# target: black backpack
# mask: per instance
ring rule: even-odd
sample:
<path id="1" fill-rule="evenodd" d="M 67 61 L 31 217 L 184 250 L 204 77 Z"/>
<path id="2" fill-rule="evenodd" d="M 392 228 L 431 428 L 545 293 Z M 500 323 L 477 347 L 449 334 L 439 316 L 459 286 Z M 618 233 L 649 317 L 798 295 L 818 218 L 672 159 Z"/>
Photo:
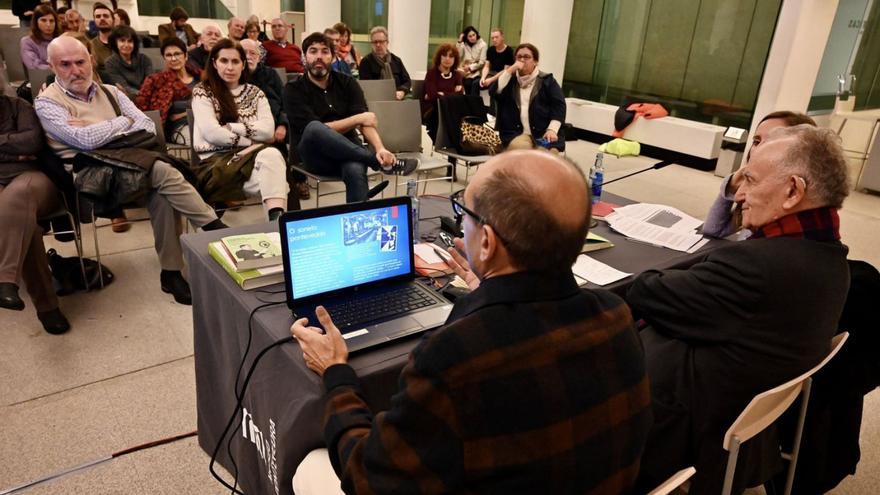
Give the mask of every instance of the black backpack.
<path id="1" fill-rule="evenodd" d="M 83 262 L 85 268 L 86 280 L 83 280 L 79 257 L 64 257 L 58 254 L 55 249 L 49 249 L 47 255 L 57 295 L 64 296 L 75 292 L 102 288 L 101 282 L 99 278 L 98 262 L 84 257 Z M 101 264 L 101 276 L 104 286 L 111 284 L 115 277 L 113 273 L 105 266 Z"/>

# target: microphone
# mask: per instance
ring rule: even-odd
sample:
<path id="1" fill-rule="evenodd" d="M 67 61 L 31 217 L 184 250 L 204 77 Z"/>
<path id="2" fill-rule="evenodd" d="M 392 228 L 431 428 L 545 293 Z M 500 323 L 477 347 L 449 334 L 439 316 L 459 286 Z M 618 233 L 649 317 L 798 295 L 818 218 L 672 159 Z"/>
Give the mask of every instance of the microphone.
<path id="1" fill-rule="evenodd" d="M 389 180 L 383 180 L 375 186 L 368 191 L 365 201 L 367 201 L 373 198 L 382 192 L 389 184 Z"/>
<path id="2" fill-rule="evenodd" d="M 609 181 L 602 182 L 602 186 L 621 180 L 628 177 L 646 172 L 651 170 L 655 170 L 663 168 L 673 163 L 672 161 L 668 160 L 664 160 L 659 162 L 658 162 L 648 168 L 631 173 L 614 179 Z"/>

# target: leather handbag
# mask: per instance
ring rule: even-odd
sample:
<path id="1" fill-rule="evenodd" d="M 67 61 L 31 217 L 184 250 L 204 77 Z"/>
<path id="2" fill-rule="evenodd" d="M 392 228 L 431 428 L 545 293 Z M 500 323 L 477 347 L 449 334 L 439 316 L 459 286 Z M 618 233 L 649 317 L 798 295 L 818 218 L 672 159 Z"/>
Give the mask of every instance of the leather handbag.
<path id="1" fill-rule="evenodd" d="M 480 122 L 479 117 L 463 117 L 460 124 L 461 136 L 461 149 L 465 154 L 476 155 L 493 155 L 499 153 L 501 149 L 501 141 L 497 133 L 492 128 L 485 124 Z"/>

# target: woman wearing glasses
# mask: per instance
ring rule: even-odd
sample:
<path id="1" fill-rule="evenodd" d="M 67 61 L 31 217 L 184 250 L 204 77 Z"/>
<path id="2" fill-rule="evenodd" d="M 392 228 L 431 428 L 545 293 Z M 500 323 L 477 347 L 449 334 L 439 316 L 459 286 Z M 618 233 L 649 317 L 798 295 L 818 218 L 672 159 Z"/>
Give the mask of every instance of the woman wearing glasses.
<path id="1" fill-rule="evenodd" d="M 543 147 L 558 151 L 564 151 L 565 147 L 564 137 L 559 131 L 566 118 L 566 103 L 560 87 L 552 74 L 542 72 L 538 69 L 539 51 L 535 46 L 529 43 L 522 43 L 515 49 L 515 63 L 503 71 L 498 79 L 493 85 L 490 92 L 497 102 L 497 115 L 496 128 L 505 147 L 516 137 L 523 134 L 531 136 Z"/>
<path id="2" fill-rule="evenodd" d="M 192 90 L 199 81 L 198 73 L 187 65 L 187 53 L 185 43 L 177 37 L 167 38 L 162 42 L 160 50 L 165 62 L 165 70 L 151 75 L 146 78 L 136 101 L 137 106 L 143 111 L 158 110 L 161 116 L 167 140 L 178 144 L 189 144 L 189 129 L 187 125 L 186 112 L 189 107 L 192 96 Z"/>

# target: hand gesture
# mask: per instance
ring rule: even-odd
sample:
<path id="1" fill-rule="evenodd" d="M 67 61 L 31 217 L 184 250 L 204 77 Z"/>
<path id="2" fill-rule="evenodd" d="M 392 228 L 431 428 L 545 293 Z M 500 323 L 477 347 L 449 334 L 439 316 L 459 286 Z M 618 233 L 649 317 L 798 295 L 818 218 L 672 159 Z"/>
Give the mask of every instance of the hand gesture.
<path id="1" fill-rule="evenodd" d="M 510 74 L 514 75 L 520 70 L 524 67 L 522 61 L 516 61 L 515 63 L 507 68 L 507 70 Z"/>
<path id="2" fill-rule="evenodd" d="M 727 187 L 726 192 L 728 196 L 733 196 L 736 192 L 743 181 L 743 168 L 739 168 L 733 175 L 728 183 Z"/>
<path id="3" fill-rule="evenodd" d="M 455 246 L 447 249 L 452 258 L 447 260 L 447 264 L 452 268 L 456 275 L 462 278 L 471 290 L 478 288 L 480 284 L 480 280 L 472 270 L 466 258 L 460 254 L 460 250 L 464 250 L 464 244 L 462 238 L 455 238 L 453 242 Z"/>
<path id="4" fill-rule="evenodd" d="M 305 363 L 309 368 L 320 376 L 332 365 L 347 363 L 348 352 L 347 347 L 341 333 L 332 321 L 331 317 L 323 306 L 317 306 L 316 314 L 324 332 L 318 327 L 307 327 L 308 319 L 302 318 L 293 323 L 290 330 L 292 335 L 298 342 L 302 350 Z"/>
<path id="5" fill-rule="evenodd" d="M 556 132 L 548 128 L 543 137 L 546 140 L 551 143 L 559 141 L 558 140 L 558 136 Z"/>
<path id="6" fill-rule="evenodd" d="M 401 90 L 397 90 L 395 94 L 396 99 L 398 100 L 402 100 L 405 98 L 406 92 Z"/>
<path id="7" fill-rule="evenodd" d="M 282 125 L 278 125 L 275 130 L 274 137 L 275 142 L 280 143 L 284 142 L 284 141 L 286 137 L 286 127 Z"/>

